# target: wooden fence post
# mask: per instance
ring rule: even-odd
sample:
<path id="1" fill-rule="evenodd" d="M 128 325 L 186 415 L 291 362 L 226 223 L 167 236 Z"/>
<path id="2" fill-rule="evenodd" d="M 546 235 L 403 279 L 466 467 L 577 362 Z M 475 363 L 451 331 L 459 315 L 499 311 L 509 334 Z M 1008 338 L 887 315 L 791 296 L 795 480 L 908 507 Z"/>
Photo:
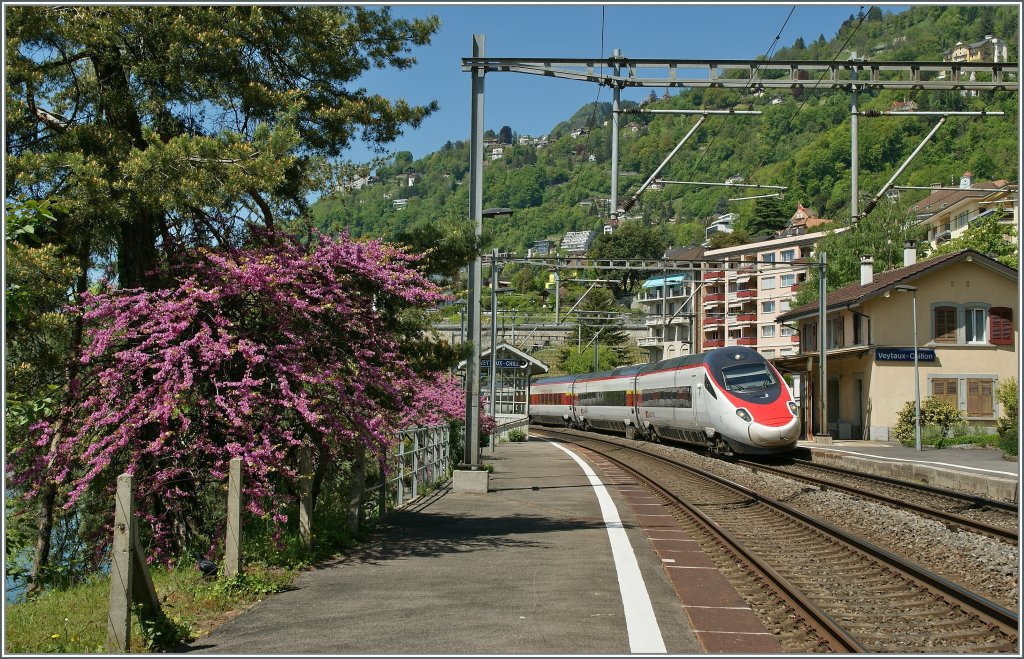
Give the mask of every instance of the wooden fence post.
<path id="1" fill-rule="evenodd" d="M 118 476 L 117 483 L 110 576 L 111 582 L 109 598 L 107 648 L 113 652 L 126 653 L 130 651 L 132 601 L 140 605 L 139 617 L 148 620 L 157 620 L 163 615 L 139 538 L 138 525 L 134 512 L 133 475 L 125 473 Z"/>
<path id="2" fill-rule="evenodd" d="M 230 460 L 229 467 L 228 493 L 225 548 L 224 575 L 227 579 L 233 577 L 240 573 L 241 563 L 241 551 L 240 547 L 242 530 L 241 525 L 241 484 L 242 480 L 241 459 L 237 457 Z"/>
<path id="3" fill-rule="evenodd" d="M 309 446 L 303 446 L 299 448 L 300 474 L 300 495 L 299 528 L 301 540 L 308 550 L 312 544 L 312 533 L 311 529 L 312 517 L 312 477 L 311 452 Z"/>
<path id="4" fill-rule="evenodd" d="M 133 488 L 133 476 L 129 474 L 121 474 L 117 480 L 114 528 L 111 554 L 109 606 L 107 640 L 107 648 L 112 651 L 122 653 L 128 652 L 130 646 L 132 578 L 132 558 L 133 547 L 132 538 L 134 511 Z"/>

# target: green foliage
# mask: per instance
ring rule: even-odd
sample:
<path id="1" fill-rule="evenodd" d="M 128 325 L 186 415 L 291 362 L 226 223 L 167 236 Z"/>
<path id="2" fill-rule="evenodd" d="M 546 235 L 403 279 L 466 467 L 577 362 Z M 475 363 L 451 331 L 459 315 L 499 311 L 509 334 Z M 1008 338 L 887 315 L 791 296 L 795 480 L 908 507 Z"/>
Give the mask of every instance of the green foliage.
<path id="1" fill-rule="evenodd" d="M 950 435 L 951 428 L 964 422 L 964 416 L 962 412 L 951 404 L 936 397 L 929 397 L 921 402 L 920 422 L 922 430 L 922 443 L 924 443 L 926 435 L 930 433 L 929 437 L 931 442 L 941 446 L 944 439 Z M 905 445 L 915 445 L 915 427 L 916 407 L 914 401 L 908 401 L 898 413 L 897 422 L 893 429 L 893 436 Z"/>
<path id="2" fill-rule="evenodd" d="M 588 257 L 595 259 L 630 259 L 661 258 L 669 244 L 665 230 L 659 227 L 647 227 L 638 222 L 626 222 L 616 231 L 610 234 L 602 234 L 593 241 Z M 606 277 L 618 279 L 617 283 L 612 284 L 616 297 L 634 290 L 636 286 L 646 279 L 646 274 L 635 270 L 606 270 Z"/>
<path id="3" fill-rule="evenodd" d="M 575 346 L 567 346 L 561 351 L 559 368 L 567 374 L 585 373 L 594 372 L 594 359 L 595 345 L 579 352 Z M 615 351 L 606 346 L 602 345 L 596 348 L 598 356 L 598 371 L 610 370 L 620 365 L 619 358 Z"/>
<path id="4" fill-rule="evenodd" d="M 1018 263 L 1017 230 L 1012 224 L 1002 224 L 1003 213 L 994 213 L 973 221 L 961 235 L 940 245 L 929 254 L 929 258 L 968 249 L 993 257 L 1005 265 L 1016 268 Z"/>
<path id="5" fill-rule="evenodd" d="M 855 226 L 841 230 L 833 229 L 819 240 L 815 250 L 827 254 L 827 290 L 831 292 L 859 280 L 861 255 L 873 256 L 873 271 L 878 273 L 902 266 L 904 243 L 908 241 L 917 243 L 924 237 L 924 229 L 917 224 L 913 216 L 907 211 L 893 203 L 885 202 Z M 818 299 L 818 268 L 811 268 L 808 278 L 798 291 L 794 306 L 798 306 Z"/>
<path id="6" fill-rule="evenodd" d="M 743 229 L 736 229 L 731 232 L 719 232 L 713 233 L 708 243 L 708 249 L 714 250 L 729 247 L 742 245 L 750 243 L 753 239 L 747 231 Z"/>
<path id="7" fill-rule="evenodd" d="M 776 200 L 727 202 L 720 188 L 680 186 L 645 191 L 632 211 L 648 225 L 677 220 L 667 244 L 688 245 L 704 242 L 702 223 L 713 213 L 738 212 L 750 236 L 776 228 L 792 215 L 798 202 L 818 210 L 819 216 L 847 224 L 850 211 L 850 116 L 848 92 L 805 89 L 798 99 L 783 93 L 783 104 L 770 105 L 771 95 L 757 97 L 732 89 L 691 89 L 651 103 L 653 109 L 750 108 L 765 112 L 761 117 L 712 118 L 680 150 L 661 174 L 666 179 L 722 181 L 738 172 L 753 182 L 788 186 L 779 208 L 771 209 Z M 522 253 L 534 241 L 582 229 L 600 230 L 609 215 L 595 200 L 609 198 L 610 127 L 602 124 L 610 115 L 610 103 L 588 104 L 552 129 L 545 147 L 510 146 L 501 160 L 488 163 L 484 173 L 484 205 L 517 207 L 514 219 L 492 223 L 492 243 Z M 887 110 L 898 100 L 914 100 L 921 110 L 1003 110 L 1007 116 L 951 117 L 897 182 L 902 185 L 921 186 L 947 182 L 969 168 L 979 180 L 1017 179 L 1017 94 L 1003 91 L 963 97 L 958 91 L 943 92 L 862 90 L 858 99 L 862 110 Z M 954 7 L 913 7 L 897 14 L 873 12 L 855 32 L 856 20 L 839 29 L 834 37 L 779 50 L 777 58 L 829 61 L 852 50 L 886 60 L 940 60 L 949 44 L 995 34 L 1017 49 L 1019 8 L 1013 7 L 980 7 L 968 13 Z M 396 226 L 454 214 L 465 218 L 467 205 L 468 143 L 458 142 L 411 164 L 424 178 L 412 188 L 401 188 L 383 176 L 380 184 L 322 201 L 312 209 L 317 225 L 385 236 Z M 860 122 L 860 191 L 869 195 L 880 189 L 934 125 L 930 117 L 878 117 Z M 619 200 L 627 200 L 694 123 L 693 117 L 624 115 L 624 122 L 636 121 L 639 131 L 621 130 Z M 899 215 L 926 195 L 926 191 L 905 191 L 898 203 Z M 396 212 L 385 195 L 410 198 L 407 209 Z M 572 128 L 589 128 L 589 133 L 572 139 Z"/>
<path id="8" fill-rule="evenodd" d="M 996 395 L 1000 406 L 1001 414 L 996 426 L 999 435 L 1007 445 L 1013 445 L 1013 455 L 1017 454 L 1017 446 L 1019 438 L 1019 395 L 1017 378 L 1011 377 L 1001 381 L 996 390 Z"/>
<path id="9" fill-rule="evenodd" d="M 511 430 L 508 435 L 509 442 L 523 442 L 527 441 L 527 434 L 523 430 L 517 429 Z"/>

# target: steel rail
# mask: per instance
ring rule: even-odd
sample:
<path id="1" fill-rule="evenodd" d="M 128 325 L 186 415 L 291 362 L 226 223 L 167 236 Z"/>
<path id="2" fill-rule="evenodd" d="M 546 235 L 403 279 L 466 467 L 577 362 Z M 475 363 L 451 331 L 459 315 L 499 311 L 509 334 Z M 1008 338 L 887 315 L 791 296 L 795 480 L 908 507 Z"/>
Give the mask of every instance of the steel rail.
<path id="1" fill-rule="evenodd" d="M 843 491 L 864 498 L 876 500 L 903 509 L 909 509 L 942 522 L 948 525 L 954 525 L 1000 539 L 1018 543 L 1018 535 L 1016 529 L 1009 529 L 974 520 L 954 513 L 950 513 L 889 496 L 868 491 L 849 485 L 844 485 L 807 475 L 794 473 L 778 467 L 745 460 L 737 460 L 736 464 L 745 466 L 816 485 L 826 489 L 833 489 Z M 873 480 L 870 474 L 856 473 L 857 477 Z"/>
<path id="2" fill-rule="evenodd" d="M 1003 510 L 1008 512 L 1019 513 L 1019 507 L 1017 503 L 989 498 L 930 485 L 880 475 L 872 474 L 832 465 L 828 465 L 797 458 L 792 458 L 794 463 L 819 469 L 848 475 L 865 477 L 882 482 L 920 490 L 924 492 L 960 499 L 976 507 L 986 506 Z"/>
<path id="3" fill-rule="evenodd" d="M 754 573 L 781 593 L 790 606 L 807 621 L 812 628 L 833 650 L 854 653 L 869 652 L 841 626 L 823 610 L 811 601 L 801 590 L 747 549 L 743 543 L 694 506 L 651 479 L 603 451 L 588 447 L 587 449 L 598 453 L 640 481 L 646 483 L 660 495 L 687 515 L 730 552 L 749 566 Z M 531 433 L 544 433 L 555 438 L 582 439 L 575 436 L 548 429 L 541 431 L 532 428 Z"/>
<path id="4" fill-rule="evenodd" d="M 818 530 L 855 549 L 884 563 L 907 577 L 940 593 L 963 608 L 970 610 L 988 625 L 1005 630 L 1010 629 L 1015 635 L 1019 627 L 1019 617 L 1017 613 L 967 589 L 947 579 L 866 540 L 786 504 L 727 479 L 665 457 L 650 453 L 637 448 L 595 437 L 576 437 L 574 438 L 611 444 L 621 447 L 665 463 L 720 484 Z"/>

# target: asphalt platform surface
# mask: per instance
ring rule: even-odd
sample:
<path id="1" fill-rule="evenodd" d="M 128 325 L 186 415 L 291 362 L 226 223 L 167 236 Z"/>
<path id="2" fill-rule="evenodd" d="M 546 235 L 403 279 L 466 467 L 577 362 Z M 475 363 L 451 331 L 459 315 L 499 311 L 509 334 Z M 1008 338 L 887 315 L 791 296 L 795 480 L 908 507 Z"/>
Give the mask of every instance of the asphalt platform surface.
<path id="1" fill-rule="evenodd" d="M 244 654 L 504 654 L 631 654 L 631 646 L 610 538 L 594 488 L 581 468 L 568 454 L 549 442 L 533 438 L 529 442 L 502 444 L 493 453 L 485 452 L 484 461 L 494 466 L 488 493 L 455 492 L 445 486 L 394 515 L 374 537 L 349 556 L 301 574 L 290 591 L 275 594 L 184 650 L 193 653 Z M 706 653 L 681 603 L 666 560 L 660 556 L 619 488 L 608 487 L 644 582 L 667 654 Z"/>

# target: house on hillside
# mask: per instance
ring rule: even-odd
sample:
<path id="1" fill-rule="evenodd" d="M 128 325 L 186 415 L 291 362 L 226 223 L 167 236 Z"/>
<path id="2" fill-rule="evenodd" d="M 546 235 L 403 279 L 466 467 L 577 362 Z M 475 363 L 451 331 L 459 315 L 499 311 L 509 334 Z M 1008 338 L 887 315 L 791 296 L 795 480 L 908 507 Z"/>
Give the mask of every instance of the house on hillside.
<path id="1" fill-rule="evenodd" d="M 917 104 L 911 100 L 905 100 L 901 101 L 894 101 L 890 108 L 890 111 L 895 112 L 912 112 L 917 110 L 918 108 Z"/>
<path id="2" fill-rule="evenodd" d="M 980 218 L 1002 211 L 1002 223 L 1016 228 L 1019 215 L 1018 186 L 1004 180 L 975 184 L 969 170 L 961 178 L 959 190 L 939 189 L 912 206 L 919 224 L 927 229 L 927 239 L 933 248 L 964 233 L 970 224 Z M 1015 235 L 1012 240 L 1017 240 Z"/>
<path id="3" fill-rule="evenodd" d="M 984 39 L 971 43 L 958 42 L 944 53 L 944 61 L 957 62 L 971 62 L 975 61 L 1004 62 L 1008 60 L 1008 46 L 1006 41 L 992 35 L 985 35 Z"/>
<path id="4" fill-rule="evenodd" d="M 918 352 L 918 382 L 922 400 L 929 396 L 939 397 L 961 410 L 969 423 L 993 427 L 1002 413 L 995 393 L 999 385 L 1018 373 L 1018 271 L 979 253 L 965 250 L 919 262 L 912 242 L 905 249 L 903 267 L 875 274 L 870 256 L 862 259 L 860 280 L 826 295 L 826 431 L 835 438 L 889 440 L 903 405 L 915 399 L 914 350 Z M 798 328 L 799 353 L 774 361 L 780 370 L 801 373 L 807 385 L 804 391 L 806 433 L 822 432 L 819 386 L 819 300 L 781 314 L 776 321 Z"/>
<path id="5" fill-rule="evenodd" d="M 809 232 L 819 232 L 825 229 L 822 225 L 832 222 L 828 219 L 818 218 L 815 211 L 812 209 L 804 207 L 799 202 L 797 208 L 788 225 L 777 233 L 777 237 L 786 237 L 803 235 Z"/>

